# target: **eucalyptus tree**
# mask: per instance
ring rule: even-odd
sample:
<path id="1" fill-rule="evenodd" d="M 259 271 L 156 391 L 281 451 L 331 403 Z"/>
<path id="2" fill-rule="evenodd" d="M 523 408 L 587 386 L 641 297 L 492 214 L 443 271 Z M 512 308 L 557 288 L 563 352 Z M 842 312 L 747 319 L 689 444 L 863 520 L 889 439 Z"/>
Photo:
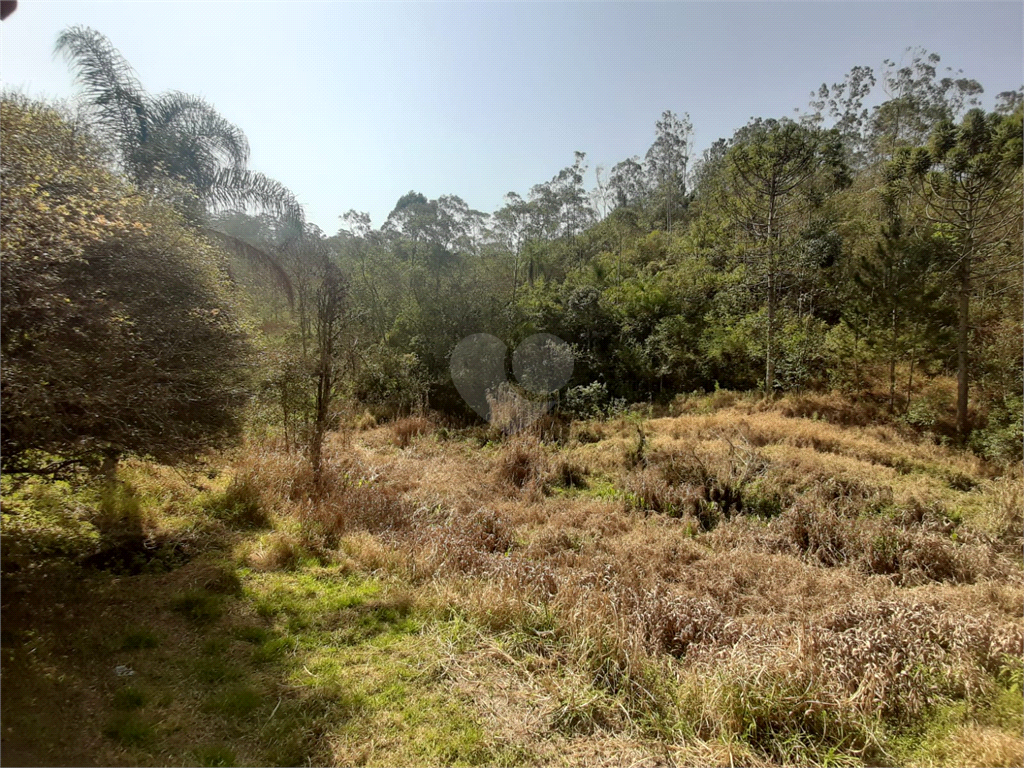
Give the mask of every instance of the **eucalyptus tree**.
<path id="1" fill-rule="evenodd" d="M 666 229 L 672 231 L 673 215 L 677 208 L 684 203 L 687 191 L 688 167 L 690 159 L 693 127 L 687 113 L 680 118 L 670 111 L 665 111 L 656 125 L 656 139 L 645 155 L 645 171 L 649 179 L 648 186 L 653 188 L 664 204 Z"/>
<path id="2" fill-rule="evenodd" d="M 983 89 L 977 81 L 962 76 L 962 70 L 954 71 L 948 66 L 940 78 L 938 67 L 941 57 L 922 48 L 906 48 L 904 60 L 898 63 L 888 59 L 884 61 L 881 76 L 882 87 L 887 99 L 875 108 L 871 120 L 871 127 L 876 157 L 885 160 L 891 159 L 900 147 L 912 147 L 924 142 L 935 125 L 944 120 L 954 120 L 960 117 L 965 109 L 977 106 Z"/>
<path id="3" fill-rule="evenodd" d="M 834 128 L 838 131 L 849 153 L 852 166 L 859 167 L 866 163 L 869 155 L 869 130 L 871 123 L 871 110 L 864 104 L 877 82 L 873 69 L 866 66 L 854 66 L 842 81 L 829 86 L 823 83 L 816 92 L 812 92 L 810 106 L 815 110 L 805 121 L 816 127 L 824 127 L 826 110 Z"/>
<path id="4" fill-rule="evenodd" d="M 890 182 L 912 193 L 923 205 L 923 214 L 941 240 L 948 244 L 951 255 L 947 269 L 954 279 L 954 292 L 957 309 L 957 427 L 962 437 L 968 432 L 968 395 L 970 362 L 971 298 L 982 285 L 1003 276 L 1018 279 L 1022 265 L 1021 253 L 1014 245 L 1020 238 L 1022 196 L 1022 109 L 1006 116 L 970 110 L 958 126 L 949 120 L 940 121 L 933 130 L 928 145 L 899 151 L 888 170 Z"/>
<path id="5" fill-rule="evenodd" d="M 534 221 L 536 206 L 513 191 L 505 196 L 505 205 L 493 214 L 494 231 L 500 244 L 510 256 L 512 261 L 512 275 L 511 306 L 515 306 L 517 292 L 520 281 L 520 274 L 525 246 L 533 235 Z"/>
<path id="6" fill-rule="evenodd" d="M 639 206 L 649 193 L 643 167 L 638 158 L 634 157 L 621 161 L 610 170 L 609 185 L 616 208 Z"/>

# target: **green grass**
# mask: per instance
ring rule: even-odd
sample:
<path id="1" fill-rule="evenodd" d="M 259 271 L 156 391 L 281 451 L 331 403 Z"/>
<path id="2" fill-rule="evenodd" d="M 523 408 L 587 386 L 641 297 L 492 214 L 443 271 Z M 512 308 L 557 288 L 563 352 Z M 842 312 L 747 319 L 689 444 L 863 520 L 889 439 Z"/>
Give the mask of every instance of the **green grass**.
<path id="1" fill-rule="evenodd" d="M 145 692 L 133 686 L 128 686 L 115 692 L 113 703 L 115 708 L 130 711 L 138 709 L 142 707 L 146 704 L 148 698 Z"/>
<path id="2" fill-rule="evenodd" d="M 237 758 L 234 751 L 229 747 L 225 745 L 209 745 L 196 748 L 193 753 L 195 758 L 195 765 L 214 768 L 235 766 Z"/>
<path id="3" fill-rule="evenodd" d="M 170 603 L 171 608 L 181 613 L 197 624 L 210 624 L 223 614 L 223 600 L 221 596 L 204 589 L 194 589 L 185 592 L 173 598 Z"/>
<path id="4" fill-rule="evenodd" d="M 139 628 L 128 631 L 123 635 L 121 646 L 121 650 L 130 650 L 149 649 L 156 648 L 159 644 L 159 637 L 156 632 L 147 628 Z"/>
<path id="5" fill-rule="evenodd" d="M 241 718 L 249 716 L 264 703 L 264 697 L 260 692 L 251 687 L 244 685 L 238 685 L 229 688 L 217 694 L 207 701 L 206 708 L 210 711 L 229 718 Z"/>
<path id="6" fill-rule="evenodd" d="M 242 674 L 240 670 L 228 661 L 221 657 L 205 657 L 197 660 L 193 667 L 195 675 L 201 682 L 209 684 L 220 684 L 237 680 L 241 678 Z"/>
<path id="7" fill-rule="evenodd" d="M 140 746 L 152 741 L 155 735 L 155 731 L 151 725 L 134 714 L 119 714 L 108 720 L 103 729 L 103 734 L 108 737 L 126 745 Z"/>

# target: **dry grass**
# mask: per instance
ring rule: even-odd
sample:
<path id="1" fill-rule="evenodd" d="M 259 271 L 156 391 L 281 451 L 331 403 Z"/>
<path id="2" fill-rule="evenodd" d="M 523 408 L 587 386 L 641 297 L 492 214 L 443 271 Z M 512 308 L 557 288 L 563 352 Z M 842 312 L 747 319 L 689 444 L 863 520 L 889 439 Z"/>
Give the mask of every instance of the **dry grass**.
<path id="1" fill-rule="evenodd" d="M 264 444 L 249 447 L 219 482 L 217 493 L 241 483 L 278 526 L 274 532 L 245 532 L 237 556 L 264 578 L 297 578 L 327 562 L 338 580 L 360 574 L 392 588 L 407 612 L 450 639 L 413 676 L 445 701 L 467 701 L 486 732 L 526 751 L 482 756 L 468 762 L 621 764 L 623 760 L 704 764 L 1019 764 L 1024 740 L 998 709 L 1021 699 L 1017 677 L 1024 641 L 1020 471 L 1000 476 L 969 455 L 914 439 L 892 427 L 864 424 L 845 401 L 822 396 L 792 397 L 770 404 L 718 392 L 680 416 L 646 421 L 643 449 L 637 456 L 637 425 L 625 419 L 574 425 L 560 447 L 544 440 L 540 429 L 520 431 L 493 447 L 456 433 L 443 441 L 399 439 L 396 424 L 365 428 L 349 440 L 328 440 L 323 483 L 315 488 L 303 458 Z M 382 744 L 335 723 L 324 738 L 336 760 L 382 762 Z M 167 476 L 165 509 L 181 505 L 189 490 Z M 195 572 L 189 588 L 210 590 L 216 578 Z M 844 427 L 799 415 L 816 413 L 852 425 Z M 405 741 L 389 745 L 409 756 Z"/>
<path id="2" fill-rule="evenodd" d="M 422 416 L 410 416 L 395 420 L 391 425 L 391 430 L 394 444 L 401 448 L 406 448 L 411 444 L 414 438 L 430 433 L 435 428 L 430 420 Z"/>

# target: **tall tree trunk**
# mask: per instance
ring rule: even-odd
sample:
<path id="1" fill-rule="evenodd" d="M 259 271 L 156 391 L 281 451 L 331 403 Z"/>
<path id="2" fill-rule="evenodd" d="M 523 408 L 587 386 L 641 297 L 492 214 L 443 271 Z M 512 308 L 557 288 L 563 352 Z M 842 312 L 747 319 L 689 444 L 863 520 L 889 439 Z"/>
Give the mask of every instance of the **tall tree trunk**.
<path id="1" fill-rule="evenodd" d="M 324 357 L 321 361 L 316 397 L 316 412 L 313 433 L 310 448 L 310 458 L 315 487 L 319 490 L 322 476 L 322 449 L 328 426 L 330 404 L 333 385 L 330 354 L 332 350 L 328 349 L 320 351 Z"/>
<path id="2" fill-rule="evenodd" d="M 775 375 L 775 356 L 774 343 L 775 329 L 776 295 L 774 269 L 771 268 L 768 275 L 768 321 L 766 347 L 766 366 L 765 389 L 766 397 L 773 397 L 773 387 Z"/>
<path id="3" fill-rule="evenodd" d="M 906 410 L 908 412 L 911 404 L 913 375 L 916 355 L 916 348 L 911 350 L 910 365 L 908 380 Z"/>
<path id="4" fill-rule="evenodd" d="M 888 408 L 888 413 L 893 413 L 895 405 L 896 373 L 896 357 L 894 355 L 890 357 L 889 373 L 890 377 L 890 392 Z"/>
<path id="5" fill-rule="evenodd" d="M 969 327 L 970 271 L 970 249 L 963 256 L 960 267 L 959 308 L 957 343 L 957 429 L 961 438 L 966 438 L 968 431 L 968 361 Z"/>

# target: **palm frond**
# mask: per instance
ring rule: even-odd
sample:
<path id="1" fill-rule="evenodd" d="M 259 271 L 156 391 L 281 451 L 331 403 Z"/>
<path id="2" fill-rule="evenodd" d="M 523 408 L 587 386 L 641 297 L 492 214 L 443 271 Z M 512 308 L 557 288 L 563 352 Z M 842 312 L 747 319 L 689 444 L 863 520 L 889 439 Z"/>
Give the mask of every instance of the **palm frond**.
<path id="1" fill-rule="evenodd" d="M 226 251 L 239 257 L 248 262 L 256 268 L 265 270 L 273 276 L 275 282 L 285 294 L 290 307 L 294 305 L 294 291 L 291 280 L 287 272 L 281 264 L 271 253 L 244 240 L 209 227 L 204 227 L 202 231 L 209 239 L 220 246 Z"/>
<path id="2" fill-rule="evenodd" d="M 155 130 L 162 132 L 170 132 L 196 139 L 206 151 L 228 165 L 242 167 L 248 162 L 250 147 L 242 130 L 219 114 L 213 106 L 199 96 L 173 91 L 162 94 L 152 101 L 150 112 L 150 118 Z"/>
<path id="3" fill-rule="evenodd" d="M 251 208 L 280 217 L 285 220 L 300 223 L 304 222 L 304 214 L 302 208 L 291 191 L 278 182 L 258 172 L 236 167 L 220 169 L 206 195 L 208 203 L 214 207 L 224 210 L 232 209 L 243 210 Z"/>
<path id="4" fill-rule="evenodd" d="M 84 96 L 110 139 L 117 147 L 128 170 L 134 173 L 135 169 L 130 167 L 135 150 L 145 141 L 146 123 L 146 95 L 133 69 L 106 37 L 89 27 L 73 26 L 61 32 L 55 44 L 54 55 L 62 55 L 74 71 L 76 82 L 82 87 Z"/>

